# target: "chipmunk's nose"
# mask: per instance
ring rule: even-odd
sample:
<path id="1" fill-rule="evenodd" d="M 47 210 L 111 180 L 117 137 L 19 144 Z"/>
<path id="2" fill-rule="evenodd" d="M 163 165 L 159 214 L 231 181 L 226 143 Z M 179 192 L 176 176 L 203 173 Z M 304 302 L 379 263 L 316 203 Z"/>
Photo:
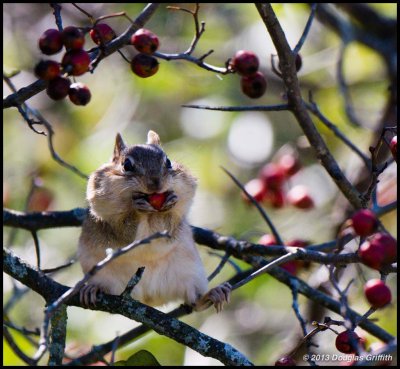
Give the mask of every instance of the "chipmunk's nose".
<path id="1" fill-rule="evenodd" d="M 157 177 L 149 177 L 147 180 L 147 186 L 149 190 L 149 191 L 156 192 L 160 189 L 160 179 Z"/>

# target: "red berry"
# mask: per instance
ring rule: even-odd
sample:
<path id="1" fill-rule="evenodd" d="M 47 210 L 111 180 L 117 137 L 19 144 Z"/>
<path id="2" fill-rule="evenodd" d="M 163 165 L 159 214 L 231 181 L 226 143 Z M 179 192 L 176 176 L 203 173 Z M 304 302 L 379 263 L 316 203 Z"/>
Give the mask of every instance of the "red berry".
<path id="1" fill-rule="evenodd" d="M 131 40 L 131 44 L 140 52 L 146 54 L 153 54 L 157 49 L 159 45 L 159 41 L 157 36 L 152 32 L 146 29 L 142 28 L 135 32 L 132 36 Z"/>
<path id="2" fill-rule="evenodd" d="M 39 47 L 42 53 L 47 55 L 51 55 L 56 53 L 58 52 L 62 49 L 63 45 L 61 34 L 61 32 L 55 29 L 47 29 L 42 35 L 39 40 Z"/>
<path id="3" fill-rule="evenodd" d="M 394 238 L 387 234 L 381 233 L 377 233 L 370 239 L 364 242 L 360 247 L 358 251 L 358 255 L 363 263 L 368 266 L 376 270 L 380 270 L 383 264 L 389 264 L 396 261 L 397 257 L 397 242 Z"/>
<path id="4" fill-rule="evenodd" d="M 68 78 L 60 77 L 56 77 L 50 81 L 47 87 L 46 92 L 49 97 L 55 100 L 60 100 L 64 98 L 68 95 L 69 88 L 71 83 L 69 79 Z"/>
<path id="5" fill-rule="evenodd" d="M 76 105 L 87 105 L 91 98 L 91 94 L 90 91 L 87 86 L 86 87 L 83 83 L 77 82 L 79 83 L 75 83 L 71 84 L 69 89 L 68 94 L 70 101 Z"/>
<path id="6" fill-rule="evenodd" d="M 385 306 L 391 302 L 391 292 L 389 288 L 385 284 L 382 280 L 378 279 L 374 279 L 367 281 L 364 287 L 365 296 L 373 308 L 381 308 Z"/>
<path id="7" fill-rule="evenodd" d="M 384 258 L 383 262 L 386 263 L 392 263 L 396 261 L 397 259 L 397 240 L 390 236 L 390 235 L 383 233 L 377 233 L 370 239 L 370 243 L 373 245 L 379 245 L 383 247 L 384 249 Z"/>
<path id="8" fill-rule="evenodd" d="M 259 98 L 265 93 L 267 86 L 266 80 L 261 72 L 256 72 L 255 74 L 248 76 L 243 76 L 241 79 L 241 84 L 242 92 L 246 95 L 251 98 Z"/>
<path id="9" fill-rule="evenodd" d="M 344 331 L 337 335 L 335 343 L 337 350 L 343 353 L 347 353 L 347 354 L 356 352 L 356 348 L 352 343 L 351 336 L 356 345 L 359 339 L 358 335 L 353 331 Z"/>
<path id="10" fill-rule="evenodd" d="M 131 64 L 131 68 L 134 73 L 140 77 L 145 78 L 149 77 L 153 75 L 157 72 L 159 68 L 159 64 L 157 60 L 157 59 L 152 56 L 145 54 L 139 53 L 141 54 L 138 54 L 132 59 Z"/>
<path id="11" fill-rule="evenodd" d="M 257 56 L 253 53 L 248 51 L 240 50 L 235 55 L 231 63 L 231 67 L 241 76 L 247 76 L 254 75 L 258 71 L 259 65 L 259 61 Z"/>
<path id="12" fill-rule="evenodd" d="M 275 366 L 296 366 L 296 362 L 292 357 L 288 356 L 284 357 L 282 357 L 278 359 L 275 363 Z"/>
<path id="13" fill-rule="evenodd" d="M 390 149 L 392 153 L 394 159 L 397 163 L 397 135 L 393 137 L 390 143 Z"/>
<path id="14" fill-rule="evenodd" d="M 266 189 L 265 184 L 262 180 L 258 178 L 255 178 L 246 183 L 244 187 L 249 194 L 259 202 L 262 202 L 266 193 Z M 244 192 L 242 192 L 242 196 L 245 201 L 250 202 L 252 202 L 251 201 Z"/>
<path id="15" fill-rule="evenodd" d="M 360 247 L 358 251 L 358 255 L 361 259 L 362 263 L 376 270 L 380 270 L 385 258 L 385 250 L 384 246 L 376 243 L 372 243 L 367 239 Z"/>
<path id="16" fill-rule="evenodd" d="M 107 43 L 112 40 L 116 36 L 114 31 L 111 27 L 104 23 L 99 23 L 90 31 L 90 35 L 92 39 L 95 43 L 99 45 L 101 44 L 100 39 L 103 41 L 103 44 Z"/>
<path id="17" fill-rule="evenodd" d="M 379 223 L 377 218 L 373 212 L 367 209 L 362 210 L 358 211 L 353 215 L 351 219 L 353 228 L 358 235 L 362 237 L 368 236 L 372 234 L 377 230 Z"/>
<path id="18" fill-rule="evenodd" d="M 268 189 L 268 187 L 264 198 L 265 202 L 269 203 L 272 207 L 277 208 L 281 208 L 284 206 L 285 198 L 283 190 L 281 188 L 275 189 Z"/>
<path id="19" fill-rule="evenodd" d="M 300 54 L 296 54 L 295 63 L 296 71 L 299 71 L 302 65 L 302 59 Z"/>
<path id="20" fill-rule="evenodd" d="M 48 81 L 57 77 L 60 75 L 60 67 L 59 63 L 56 62 L 51 60 L 41 60 L 35 67 L 34 72 L 37 77 L 43 80 L 44 80 Z"/>
<path id="21" fill-rule="evenodd" d="M 82 48 L 84 44 L 84 35 L 77 27 L 71 26 L 65 27 L 61 34 L 62 35 L 62 39 L 64 46 L 68 49 L 78 50 Z"/>
<path id="22" fill-rule="evenodd" d="M 275 238 L 272 234 L 265 234 L 259 239 L 258 244 L 259 244 L 267 246 L 272 245 L 278 245 L 278 244 Z"/>
<path id="23" fill-rule="evenodd" d="M 156 193 L 149 195 L 149 202 L 152 207 L 157 210 L 160 210 L 162 207 L 165 201 L 166 195 L 166 193 Z"/>
<path id="24" fill-rule="evenodd" d="M 285 175 L 286 177 L 290 177 L 296 173 L 301 169 L 301 165 L 299 160 L 293 155 L 289 154 L 284 154 L 279 160 L 278 164 Z"/>
<path id="25" fill-rule="evenodd" d="M 287 195 L 287 199 L 289 203 L 296 207 L 300 209 L 309 209 L 313 207 L 314 207 L 314 202 L 309 193 L 309 191 L 307 187 L 302 185 L 298 185 L 290 189 L 290 190 Z"/>
<path id="26" fill-rule="evenodd" d="M 259 178 L 263 180 L 268 189 L 275 190 L 276 190 L 280 189 L 285 179 L 285 175 L 281 168 L 276 164 L 271 162 L 264 165 L 261 169 L 259 173 Z"/>
<path id="27" fill-rule="evenodd" d="M 306 241 L 299 239 L 294 239 L 286 243 L 287 246 L 298 247 L 302 247 L 302 248 L 306 247 L 309 243 Z"/>
<path id="28" fill-rule="evenodd" d="M 72 50 L 67 52 L 64 56 L 61 63 L 64 68 L 68 66 L 72 66 L 72 70 L 71 75 L 78 76 L 83 74 L 89 70 L 89 65 L 91 61 L 90 56 L 85 50 L 79 49 L 81 50 Z"/>

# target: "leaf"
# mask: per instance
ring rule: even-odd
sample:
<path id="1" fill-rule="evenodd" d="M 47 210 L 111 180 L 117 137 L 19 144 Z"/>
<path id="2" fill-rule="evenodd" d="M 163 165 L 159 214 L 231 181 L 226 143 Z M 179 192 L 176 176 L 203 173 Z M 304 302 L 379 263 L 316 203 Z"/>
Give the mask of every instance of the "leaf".
<path id="1" fill-rule="evenodd" d="M 161 365 L 154 356 L 153 354 L 148 351 L 144 350 L 140 350 L 131 356 L 126 360 L 119 361 L 114 363 L 115 366 L 161 366 Z"/>

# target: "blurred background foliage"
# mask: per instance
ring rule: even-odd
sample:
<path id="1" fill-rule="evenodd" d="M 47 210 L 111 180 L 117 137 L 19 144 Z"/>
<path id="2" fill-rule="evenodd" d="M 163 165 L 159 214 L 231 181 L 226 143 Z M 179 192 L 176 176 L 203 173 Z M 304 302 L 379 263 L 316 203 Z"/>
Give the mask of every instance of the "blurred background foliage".
<path id="1" fill-rule="evenodd" d="M 276 52 L 268 34 L 253 4 L 201 3 L 199 19 L 206 21 L 206 29 L 193 54 L 198 57 L 213 49 L 206 62 L 220 67 L 239 50 L 244 49 L 257 53 L 269 87 L 265 95 L 256 100 L 249 99 L 240 91 L 240 78 L 236 75 L 216 75 L 187 62 L 160 60 L 159 72 L 151 78 L 142 79 L 132 74 L 129 65 L 117 52 L 103 60 L 93 74 L 88 73 L 77 78 L 91 89 L 92 99 L 86 107 L 74 106 L 68 99 L 58 102 L 49 99 L 44 91 L 26 101 L 51 123 L 55 132 L 54 148 L 61 157 L 87 175 L 111 157 L 116 133 L 120 132 L 129 144 L 144 143 L 149 129 L 157 131 L 170 158 L 187 166 L 199 179 L 199 186 L 190 215 L 191 224 L 212 229 L 222 234 L 255 242 L 269 230 L 256 210 L 243 202 L 238 188 L 222 170 L 223 165 L 244 184 L 256 176 L 261 166 L 271 160 L 282 147 L 297 147 L 304 167 L 287 186 L 299 183 L 308 185 L 316 200 L 316 209 L 306 212 L 287 206 L 281 209 L 265 207 L 284 240 L 301 238 L 320 243 L 335 239 L 334 204 L 341 196 L 310 148 L 297 123 L 289 112 L 221 112 L 182 108 L 181 104 L 203 104 L 215 106 L 281 105 L 283 86 L 278 77 L 271 72 L 270 55 Z M 368 153 L 373 128 L 378 122 L 388 95 L 388 82 L 383 61 L 376 52 L 355 42 L 347 49 L 344 59 L 344 74 L 353 99 L 356 113 L 365 128 L 358 128 L 349 124 L 337 83 L 336 69 L 341 41 L 336 34 L 315 20 L 301 52 L 304 61 L 298 77 L 305 97 L 310 89 L 320 110 L 364 152 Z M 270 365 L 293 346 L 302 331 L 291 307 L 291 292 L 266 274 L 234 292 L 230 307 L 217 316 L 212 310 L 182 318 L 203 332 L 229 343 L 244 353 L 257 365 Z M 24 210 L 33 175 L 49 197 L 49 210 L 66 210 L 86 206 L 85 195 L 86 181 L 51 159 L 46 137 L 32 133 L 16 109 L 3 110 L 3 203 L 6 208 Z M 36 81 L 32 70 L 41 57 L 37 44 L 40 35 L 48 28 L 56 28 L 50 5 L 41 3 L 5 3 L 3 7 L 3 70 L 7 73 L 21 71 L 11 79 L 18 89 Z M 67 349 L 74 354 L 88 350 L 92 344 L 102 344 L 136 325 L 123 317 L 69 307 Z M 187 50 L 194 34 L 193 17 L 183 12 L 166 9 L 162 4 L 145 27 L 156 33 L 160 40 L 160 53 L 177 53 Z M 191 364 L 207 365 L 220 363 L 203 357 L 165 337 L 151 332 L 117 352 L 117 360 L 126 359 L 141 348 L 151 351 L 162 365 Z M 42 254 L 42 268 L 50 268 L 61 264 L 76 253 L 79 228 L 40 230 L 39 235 Z M 295 46 L 308 19 L 310 8 L 304 4 L 275 4 L 274 9 L 291 46 Z M 43 317 L 43 301 L 34 293 L 28 291 L 7 314 L 20 325 L 31 328 L 39 327 Z M 315 118 L 315 123 L 346 174 L 350 176 L 355 167 L 362 165 L 358 157 Z M 2 241 L 32 265 L 36 262 L 32 237 L 26 231 L 17 231 L 10 244 L 12 229 L 5 228 Z M 146 4 L 122 4 L 82 3 L 82 7 L 96 17 L 123 11 L 134 19 Z M 388 279 L 393 295 L 393 305 L 374 315 L 381 327 L 396 335 L 396 296 L 394 275 Z M 63 25 L 90 26 L 89 19 L 70 4 L 62 4 Z M 350 290 L 350 307 L 363 314 L 368 307 L 362 293 L 363 280 L 357 279 Z M 71 286 L 83 277 L 78 264 L 53 276 L 59 282 Z M 333 332 L 319 334 L 316 352 L 335 353 Z M 325 276 L 325 268 L 317 265 L 299 275 L 312 285 Z M 397 18 L 396 4 L 369 4 L 378 12 L 392 18 Z M 221 259 L 208 254 L 209 248 L 199 247 L 209 274 Z M 119 35 L 130 25 L 126 18 L 118 17 L 106 21 Z M 3 365 L 22 364 L 5 343 L 3 350 Z M 396 211 L 381 218 L 385 226 L 396 237 Z M 24 353 L 31 354 L 36 349 L 22 336 L 11 331 Z M 228 264 L 212 285 L 232 276 L 235 270 Z M 6 275 L 3 282 L 5 303 L 12 293 L 12 283 Z M 357 274 L 356 265 L 351 265 L 345 270 L 342 281 L 346 282 Z M 307 300 L 300 296 L 300 312 L 306 314 Z M 375 272 L 361 266 L 367 278 L 379 276 Z M 129 58 L 135 54 L 133 47 L 125 46 L 123 51 Z M 86 36 L 85 50 L 95 46 Z M 11 90 L 3 83 L 3 95 L 7 96 Z M 62 56 L 60 52 L 50 58 L 59 61 Z M 369 342 L 377 340 L 363 332 Z M 193 9 L 193 3 L 179 6 Z M 243 262 L 235 261 L 242 268 L 247 268 Z M 335 313 L 325 312 L 335 319 Z M 161 309 L 169 311 L 172 305 Z"/>

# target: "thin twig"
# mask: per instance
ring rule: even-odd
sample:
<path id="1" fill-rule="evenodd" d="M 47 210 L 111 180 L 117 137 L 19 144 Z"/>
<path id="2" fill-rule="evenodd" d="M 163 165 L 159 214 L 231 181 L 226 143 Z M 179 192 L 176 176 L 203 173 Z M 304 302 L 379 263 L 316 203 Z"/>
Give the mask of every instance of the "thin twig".
<path id="1" fill-rule="evenodd" d="M 113 365 L 115 361 L 115 355 L 120 339 L 120 337 L 118 333 L 116 338 L 115 338 L 112 350 L 112 356 L 111 354 L 110 364 L 109 362 L 108 366 L 113 366 Z"/>
<path id="2" fill-rule="evenodd" d="M 311 12 L 304 30 L 302 35 L 299 41 L 295 47 L 293 51 L 293 54 L 297 55 L 301 48 L 304 43 L 310 29 L 314 16 L 316 10 L 318 5 L 317 3 L 314 3 L 311 8 Z"/>
<path id="3" fill-rule="evenodd" d="M 23 103 L 16 106 L 18 110 L 22 116 L 28 124 L 29 128 L 33 130 L 35 133 L 40 134 L 46 135 L 45 132 L 41 131 L 37 131 L 34 127 L 35 124 L 42 124 L 42 122 L 38 121 L 36 121 L 30 118 L 25 110 L 27 109 L 25 103 Z M 16 88 L 12 82 L 9 75 L 3 73 L 3 79 L 12 91 L 15 93 L 17 92 Z"/>
<path id="4" fill-rule="evenodd" d="M 75 3 L 70 3 L 89 18 L 92 23 L 94 22 L 94 17 L 89 13 Z"/>
<path id="5" fill-rule="evenodd" d="M 297 253 L 300 252 L 299 248 L 295 251 L 297 252 L 287 254 L 275 259 L 267 264 L 266 264 L 258 269 L 248 276 L 244 278 L 240 281 L 232 285 L 232 290 L 236 289 L 246 284 L 255 278 L 271 270 L 271 269 L 283 264 L 289 261 L 293 260 L 297 257 Z"/>
<path id="6" fill-rule="evenodd" d="M 197 43 L 204 32 L 205 30 L 205 22 L 201 22 L 201 27 L 200 29 L 198 18 L 198 14 L 200 6 L 199 3 L 195 3 L 195 7 L 194 10 L 190 10 L 185 8 L 174 6 L 167 6 L 166 9 L 172 10 L 176 10 L 185 12 L 191 14 L 193 17 L 195 29 L 195 34 L 193 39 L 189 47 L 184 53 L 184 54 L 191 55 L 195 48 Z"/>
<path id="7" fill-rule="evenodd" d="M 3 326 L 3 336 L 16 355 L 23 361 L 27 364 L 31 366 L 35 366 L 37 365 L 37 361 L 24 354 L 22 351 L 15 342 L 13 338 L 4 325 Z"/>
<path id="8" fill-rule="evenodd" d="M 234 112 L 241 111 L 281 111 L 288 110 L 290 109 L 288 105 L 289 104 L 284 104 L 264 106 L 263 105 L 259 106 L 255 106 L 233 107 L 225 107 L 223 106 L 215 107 L 204 105 L 203 105 L 182 104 L 181 107 L 192 108 L 209 110 L 224 111 Z"/>
<path id="9" fill-rule="evenodd" d="M 189 62 L 193 63 L 202 68 L 206 70 L 225 75 L 233 72 L 230 68 L 224 67 L 226 68 L 217 67 L 206 63 L 205 64 L 203 60 L 205 56 L 202 57 L 202 59 L 194 57 L 190 55 L 183 53 L 172 54 L 168 54 L 157 52 L 156 51 L 153 55 L 161 59 L 168 60 L 166 61 L 175 60 L 185 60 Z"/>
<path id="10" fill-rule="evenodd" d="M 53 9 L 53 13 L 55 18 L 55 22 L 57 26 L 59 31 L 62 31 L 63 29 L 61 13 L 62 6 L 58 3 L 50 3 L 50 5 Z"/>
<path id="11" fill-rule="evenodd" d="M 63 264 L 53 268 L 41 269 L 41 272 L 47 274 L 53 273 L 66 268 L 72 265 L 76 262 L 76 257 L 72 257 L 74 258 L 69 258 L 71 259 L 67 262 Z"/>
<path id="12" fill-rule="evenodd" d="M 138 283 L 142 277 L 145 267 L 140 267 L 132 277 L 129 281 L 124 291 L 123 291 L 121 295 L 124 298 L 129 298 L 134 288 Z"/>
<path id="13" fill-rule="evenodd" d="M 362 126 L 355 114 L 354 110 L 351 96 L 349 92 L 349 89 L 346 82 L 344 77 L 343 64 L 344 54 L 348 45 L 350 41 L 347 36 L 343 36 L 343 42 L 340 49 L 340 53 L 337 65 L 337 77 L 339 85 L 339 89 L 343 97 L 344 102 L 345 106 L 345 110 L 350 122 L 356 126 L 360 127 Z"/>
<path id="14" fill-rule="evenodd" d="M 354 280 L 351 280 L 345 289 L 342 291 L 338 285 L 334 271 L 336 269 L 333 263 L 329 268 L 329 279 L 332 285 L 339 295 L 340 307 L 340 311 L 345 320 L 344 327 L 350 332 L 353 332 L 356 327 L 356 317 L 349 315 L 349 308 L 347 299 L 346 295 L 350 286 Z M 356 349 L 357 355 L 359 354 L 359 346 L 357 341 L 353 333 L 349 334 L 349 342 L 352 347 Z"/>
<path id="15" fill-rule="evenodd" d="M 339 138 L 352 150 L 361 158 L 369 170 L 371 171 L 371 160 L 364 154 L 359 150 L 357 146 L 352 143 L 337 127 L 337 126 L 327 119 L 322 113 L 313 99 L 312 95 L 310 90 L 309 95 L 309 99 L 311 104 L 305 103 L 305 105 L 309 111 L 311 111 L 314 115 L 318 117 L 324 125 L 334 132 L 335 135 Z"/>
<path id="16" fill-rule="evenodd" d="M 35 109 L 30 108 L 26 103 L 22 102 L 17 104 L 17 108 L 23 117 L 27 122 L 30 128 L 36 133 L 40 134 L 44 134 L 48 139 L 48 143 L 51 154 L 54 160 L 63 166 L 73 171 L 73 172 L 86 179 L 88 178 L 88 176 L 79 171 L 76 167 L 64 161 L 56 152 L 53 146 L 52 136 L 55 134 L 50 123 L 44 119 L 44 117 Z M 8 85 L 14 93 L 17 93 L 16 89 L 9 78 L 3 73 L 3 78 Z M 33 128 L 33 124 L 43 124 L 47 131 L 47 135 L 43 132 L 37 131 Z M 35 121 L 29 118 L 28 114 L 32 115 L 39 119 L 39 121 Z"/>
<path id="17" fill-rule="evenodd" d="M 305 342 L 306 343 L 308 356 L 307 360 L 310 364 L 311 365 L 315 365 L 315 363 L 312 359 L 311 350 L 311 346 L 314 345 L 311 341 L 309 337 L 307 337 L 307 330 L 306 326 L 307 322 L 302 316 L 299 310 L 298 299 L 298 284 L 296 280 L 292 280 L 290 285 L 292 293 L 293 298 L 292 299 L 292 307 L 299 322 L 303 333 L 303 336 L 306 337 Z"/>
<path id="18" fill-rule="evenodd" d="M 385 141 L 384 135 L 387 130 L 383 129 L 376 145 L 369 148 L 371 155 L 371 163 L 372 169 L 371 182 L 366 192 L 363 196 L 364 206 L 367 207 L 373 193 L 376 189 L 377 185 L 379 182 L 378 178 L 381 173 L 387 168 L 388 162 L 383 163 L 383 165 L 379 167 L 378 164 L 378 157 L 379 151 Z"/>
<path id="19" fill-rule="evenodd" d="M 89 175 L 82 173 L 79 169 L 63 160 L 56 152 L 53 145 L 53 138 L 54 132 L 50 123 L 42 116 L 40 112 L 27 106 L 27 110 L 33 115 L 37 117 L 43 124 L 46 128 L 47 132 L 48 144 L 53 159 L 61 165 L 69 169 L 82 178 L 87 179 Z"/>
<path id="20" fill-rule="evenodd" d="M 230 255 L 229 251 L 226 251 L 220 262 L 216 268 L 208 277 L 208 281 L 210 281 L 218 274 L 229 259 Z M 219 256 L 221 255 L 215 254 L 213 254 Z"/>
<path id="21" fill-rule="evenodd" d="M 221 167 L 230 177 L 235 183 L 246 195 L 257 208 L 260 213 L 265 221 L 266 221 L 272 233 L 277 241 L 278 245 L 284 245 L 283 241 L 274 225 L 260 205 L 256 199 L 248 193 L 244 186 L 236 179 L 236 177 L 223 167 Z"/>
<path id="22" fill-rule="evenodd" d="M 36 231 L 32 231 L 31 234 L 33 238 L 34 242 L 36 255 L 37 261 L 37 266 L 38 270 L 42 269 L 40 268 L 41 264 L 40 251 L 39 239 L 38 238 L 37 233 Z"/>

